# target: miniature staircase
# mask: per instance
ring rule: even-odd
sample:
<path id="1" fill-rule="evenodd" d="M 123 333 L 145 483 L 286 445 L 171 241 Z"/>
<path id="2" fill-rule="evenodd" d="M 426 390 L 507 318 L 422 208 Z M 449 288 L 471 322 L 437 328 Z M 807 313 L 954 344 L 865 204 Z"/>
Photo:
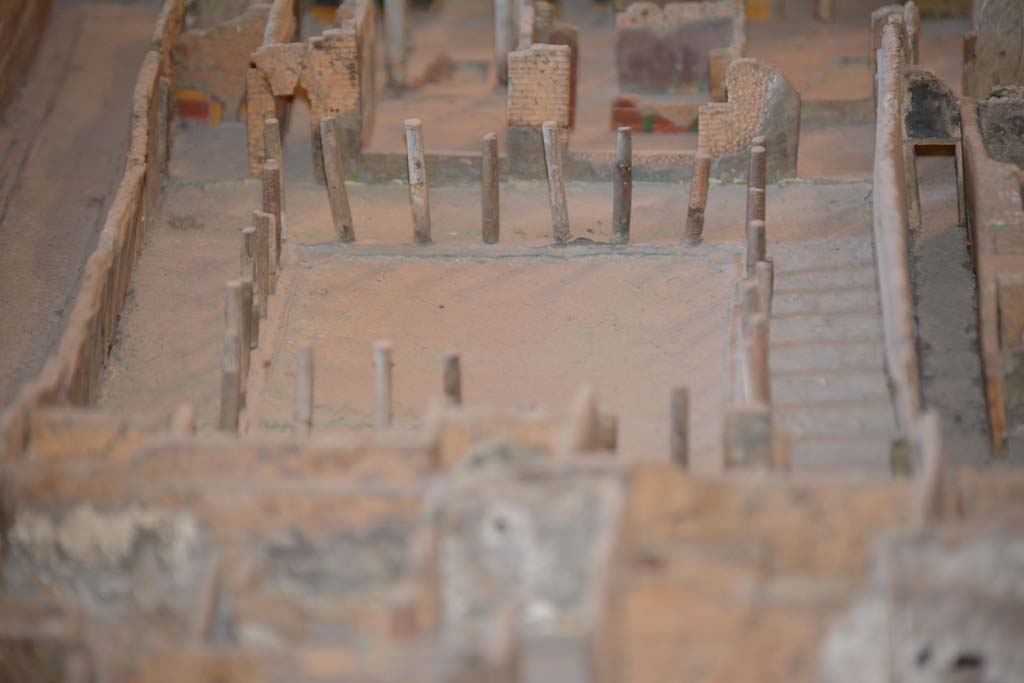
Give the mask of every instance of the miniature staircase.
<path id="1" fill-rule="evenodd" d="M 770 251 L 775 263 L 775 285 L 770 334 L 770 360 L 774 422 L 785 429 L 790 439 L 790 462 L 794 470 L 887 472 L 890 468 L 890 454 L 896 429 L 893 405 L 885 376 L 882 322 L 870 233 L 798 244 L 776 243 Z"/>

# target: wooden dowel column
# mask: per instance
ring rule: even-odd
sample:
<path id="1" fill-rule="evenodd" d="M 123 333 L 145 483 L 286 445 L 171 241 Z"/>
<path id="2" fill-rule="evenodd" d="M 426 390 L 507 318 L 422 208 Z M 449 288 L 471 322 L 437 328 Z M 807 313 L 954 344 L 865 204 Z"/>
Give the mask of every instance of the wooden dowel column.
<path id="1" fill-rule="evenodd" d="M 483 243 L 494 244 L 498 242 L 500 237 L 500 174 L 497 135 L 489 132 L 483 139 L 481 149 L 482 154 L 481 177 L 482 235 Z"/>
<path id="2" fill-rule="evenodd" d="M 314 400 L 314 359 L 312 346 L 305 342 L 297 350 L 296 359 L 295 392 L 293 406 L 293 418 L 297 430 L 308 435 L 312 431 Z"/>
<path id="3" fill-rule="evenodd" d="M 766 148 L 763 143 L 764 138 L 759 137 L 754 140 L 750 149 L 749 165 L 748 170 L 748 187 L 765 189 L 766 185 Z"/>
<path id="4" fill-rule="evenodd" d="M 272 249 L 273 237 L 271 231 L 271 226 L 273 222 L 273 217 L 261 211 L 256 211 L 253 215 L 253 220 L 256 237 L 256 261 L 255 265 L 256 271 L 258 307 L 262 318 L 266 318 L 273 276 L 273 262 Z"/>
<path id="5" fill-rule="evenodd" d="M 709 187 L 709 178 L 711 162 L 711 157 L 705 153 L 699 152 L 694 158 L 689 195 L 689 202 L 683 238 L 683 243 L 688 246 L 698 246 L 702 241 L 706 205 Z"/>
<path id="6" fill-rule="evenodd" d="M 815 9 L 816 18 L 820 21 L 829 22 L 833 21 L 834 17 L 835 0 L 816 0 Z"/>
<path id="7" fill-rule="evenodd" d="M 768 353 L 769 341 L 769 329 L 768 318 L 762 313 L 757 313 L 750 318 L 743 336 L 744 371 L 747 402 L 760 405 L 770 405 L 770 377 Z"/>
<path id="8" fill-rule="evenodd" d="M 916 432 L 915 436 L 919 473 L 915 475 L 912 499 L 912 521 L 919 530 L 940 521 L 944 513 L 943 484 L 944 454 L 941 421 L 937 413 L 933 411 L 927 411 L 919 419 L 915 428 Z"/>
<path id="9" fill-rule="evenodd" d="M 246 347 L 243 351 L 246 363 L 246 378 L 248 374 L 248 370 L 251 366 L 251 350 L 258 347 L 258 330 L 259 317 L 253 315 L 254 307 L 254 287 L 251 278 L 242 278 L 240 282 L 241 290 L 243 323 L 245 330 Z"/>
<path id="10" fill-rule="evenodd" d="M 515 33 L 512 19 L 511 4 L 519 0 L 495 0 L 494 4 L 495 36 L 495 62 L 498 81 L 502 85 L 508 82 L 508 54 L 512 48 Z"/>
<path id="11" fill-rule="evenodd" d="M 766 217 L 766 149 L 763 143 L 764 138 L 757 137 L 750 150 L 748 173 L 747 222 L 755 220 L 765 221 Z"/>
<path id="12" fill-rule="evenodd" d="M 250 319 L 249 326 L 250 349 L 257 349 L 259 342 L 260 314 L 260 294 L 261 284 L 260 280 L 261 270 L 258 264 L 259 254 L 257 233 L 255 227 L 246 227 L 242 233 L 241 280 L 248 283 L 248 291 L 249 305 L 247 312 Z"/>
<path id="13" fill-rule="evenodd" d="M 755 275 L 761 299 L 760 310 L 770 318 L 772 309 L 773 294 L 774 286 L 774 271 L 773 262 L 769 260 L 760 260 L 755 267 Z"/>
<path id="14" fill-rule="evenodd" d="M 347 192 L 343 158 L 340 144 L 337 133 L 337 123 L 334 117 L 324 117 L 320 122 L 324 173 L 337 241 L 348 243 L 355 241 L 354 225 Z"/>
<path id="15" fill-rule="evenodd" d="M 193 404 L 186 402 L 182 402 L 176 407 L 171 417 L 170 424 L 170 429 L 171 433 L 180 438 L 190 437 L 195 434 L 195 410 Z"/>
<path id="16" fill-rule="evenodd" d="M 420 119 L 407 119 L 405 125 L 408 165 L 410 199 L 414 228 L 414 241 L 418 244 L 426 245 L 431 243 L 431 224 L 426 169 L 422 133 L 422 125 Z"/>
<path id="17" fill-rule="evenodd" d="M 684 387 L 677 387 L 672 390 L 670 412 L 671 425 L 670 438 L 670 453 L 673 463 L 682 469 L 687 469 L 689 462 L 689 437 L 690 407 L 689 390 Z"/>
<path id="18" fill-rule="evenodd" d="M 374 349 L 374 425 L 376 430 L 381 431 L 390 428 L 392 421 L 392 345 L 386 341 L 380 341 L 375 344 Z"/>
<path id="19" fill-rule="evenodd" d="M 158 103 L 156 127 L 157 143 L 156 142 L 157 165 L 158 172 L 162 175 L 167 175 L 170 148 L 170 130 L 169 121 L 171 116 L 170 109 L 170 81 L 165 77 L 160 77 L 158 85 Z"/>
<path id="20" fill-rule="evenodd" d="M 571 238 L 563 168 L 561 136 L 558 126 L 553 122 L 547 121 L 542 124 L 542 132 L 546 163 L 549 197 L 552 219 L 554 241 L 564 245 Z"/>
<path id="21" fill-rule="evenodd" d="M 444 359 L 443 382 L 445 398 L 454 405 L 462 405 L 462 382 L 460 356 L 457 354 L 447 354 Z"/>
<path id="22" fill-rule="evenodd" d="M 613 244 L 625 244 L 629 242 L 630 238 L 632 187 L 632 160 L 631 129 L 627 127 L 619 127 L 617 132 L 616 161 L 613 189 Z"/>
<path id="23" fill-rule="evenodd" d="M 273 277 L 271 282 L 276 282 L 276 273 L 280 267 L 282 241 L 281 226 L 281 212 L 282 192 L 278 161 L 271 159 L 264 164 L 262 175 L 262 211 L 273 217 L 274 223 L 271 237 Z"/>
<path id="24" fill-rule="evenodd" d="M 599 449 L 602 443 L 602 431 L 600 414 L 595 391 L 591 385 L 583 385 L 577 391 L 572 400 L 567 421 L 564 426 L 561 438 L 559 453 L 563 457 L 579 453 L 590 452 Z"/>
<path id="25" fill-rule="evenodd" d="M 239 280 L 234 280 L 227 283 L 227 290 L 225 310 L 226 328 L 237 331 L 239 336 L 239 344 L 240 393 L 244 404 L 245 392 L 249 366 L 249 359 L 251 352 L 251 341 L 250 337 L 252 298 L 251 282 Z"/>
<path id="26" fill-rule="evenodd" d="M 406 60 L 407 0 L 384 0 L 386 46 L 388 86 L 399 90 L 406 86 Z"/>
<path id="27" fill-rule="evenodd" d="M 764 220 L 752 220 L 747 223 L 746 238 L 746 255 L 745 268 L 747 277 L 754 277 L 757 263 L 766 259 L 766 226 Z"/>
<path id="28" fill-rule="evenodd" d="M 278 170 L 279 182 L 281 189 L 281 204 L 280 209 L 283 217 L 286 211 L 286 203 L 284 189 L 284 175 L 283 138 L 280 123 L 277 118 L 266 118 L 264 122 L 264 140 L 266 159 L 276 161 Z M 285 221 L 282 217 L 281 224 L 282 234 L 285 230 Z"/>
<path id="29" fill-rule="evenodd" d="M 225 334 L 223 345 L 221 371 L 221 395 L 218 428 L 222 431 L 237 433 L 238 429 L 241 400 L 240 338 L 237 329 L 228 329 Z"/>
<path id="30" fill-rule="evenodd" d="M 740 304 L 741 330 L 745 330 L 753 315 L 764 312 L 761 309 L 761 297 L 758 285 L 756 281 L 752 279 L 747 279 L 740 282 L 739 286 L 740 290 Z"/>
<path id="31" fill-rule="evenodd" d="M 242 278 L 250 277 L 255 279 L 257 251 L 256 231 L 254 227 L 250 226 L 243 229 L 241 233 L 240 274 Z"/>

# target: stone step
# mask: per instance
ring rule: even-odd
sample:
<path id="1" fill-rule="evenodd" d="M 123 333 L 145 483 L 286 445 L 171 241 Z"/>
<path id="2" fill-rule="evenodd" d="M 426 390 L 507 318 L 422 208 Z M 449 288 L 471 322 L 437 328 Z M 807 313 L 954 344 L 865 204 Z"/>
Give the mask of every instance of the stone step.
<path id="1" fill-rule="evenodd" d="M 770 336 L 772 345 L 783 345 L 788 342 L 809 340 L 840 341 L 870 337 L 881 338 L 882 328 L 880 316 L 876 310 L 862 310 L 836 314 L 810 314 L 795 316 L 773 316 L 771 320 Z"/>
<path id="2" fill-rule="evenodd" d="M 872 368 L 882 369 L 884 361 L 883 347 L 880 339 L 866 339 L 859 341 L 837 344 L 819 341 L 808 344 L 796 344 L 788 343 L 783 345 L 773 342 L 770 349 L 770 365 L 772 373 L 842 370 Z"/>
<path id="3" fill-rule="evenodd" d="M 789 287 L 783 288 L 779 285 L 774 291 L 772 309 L 773 317 L 804 313 L 822 313 L 867 310 L 880 311 L 878 291 L 874 286 L 860 287 L 836 287 L 806 288 Z"/>
<path id="4" fill-rule="evenodd" d="M 855 472 L 870 473 L 874 475 L 890 472 L 891 467 L 890 462 L 893 434 L 849 434 L 830 438 L 807 438 L 791 437 L 790 442 L 790 467 L 795 471 L 815 473 L 838 473 L 847 474 Z"/>
<path id="5" fill-rule="evenodd" d="M 817 266 L 799 269 L 787 270 L 780 263 L 776 261 L 775 288 L 783 290 L 797 288 L 803 289 L 814 288 L 833 288 L 842 287 L 865 288 L 877 287 L 877 280 L 873 262 L 841 263 L 829 266 Z"/>
<path id="6" fill-rule="evenodd" d="M 795 404 L 774 404 L 773 409 L 776 423 L 785 425 L 792 435 L 815 435 L 828 436 L 836 434 L 887 434 L 895 431 L 896 425 L 891 403 L 887 396 L 870 398 L 863 400 L 834 400 Z"/>
<path id="7" fill-rule="evenodd" d="M 819 401 L 861 399 L 872 397 L 888 397 L 889 391 L 886 378 L 880 367 L 872 371 L 842 374 L 838 373 L 813 375 L 781 376 L 772 374 L 771 386 L 773 401 L 778 404 L 810 403 Z"/>

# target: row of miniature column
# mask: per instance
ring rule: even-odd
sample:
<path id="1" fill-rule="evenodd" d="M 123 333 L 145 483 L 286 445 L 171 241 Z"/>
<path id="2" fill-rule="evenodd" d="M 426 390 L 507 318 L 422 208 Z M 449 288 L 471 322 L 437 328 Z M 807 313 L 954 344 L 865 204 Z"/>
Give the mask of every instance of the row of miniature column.
<path id="1" fill-rule="evenodd" d="M 598 411 L 593 389 L 586 384 L 577 393 L 570 410 L 568 429 L 560 446 L 567 452 L 604 449 L 614 450 L 617 443 L 618 421 Z M 238 344 L 231 343 L 240 335 L 234 330 L 240 327 L 245 330 L 245 322 L 237 317 L 239 308 L 231 294 L 238 289 L 229 285 L 228 311 L 229 315 L 224 357 L 233 361 L 225 364 L 222 387 L 221 430 L 235 432 L 238 428 L 238 414 L 244 399 L 244 382 L 240 380 L 248 366 L 236 357 Z M 381 340 L 373 346 L 373 423 L 376 431 L 385 431 L 391 427 L 393 415 L 392 344 Z M 293 408 L 293 421 L 297 429 L 308 434 L 312 432 L 313 424 L 315 381 L 313 345 L 306 343 L 297 348 Z M 690 403 L 688 388 L 679 387 L 672 390 L 670 413 L 670 455 L 673 462 L 685 469 L 689 465 Z M 462 406 L 462 373 L 460 355 L 452 353 L 444 357 L 442 375 L 443 396 L 449 405 Z"/>
<path id="2" fill-rule="evenodd" d="M 391 428 L 393 418 L 392 357 L 392 346 L 390 342 L 380 341 L 373 346 L 373 425 L 378 432 Z M 308 343 L 300 346 L 297 352 L 296 361 L 295 388 L 293 406 L 293 420 L 296 428 L 307 434 L 312 432 L 314 400 L 314 358 L 313 347 Z M 452 405 L 462 405 L 462 377 L 460 355 L 452 353 L 445 356 L 443 364 L 442 383 L 444 397 Z"/>
<path id="3" fill-rule="evenodd" d="M 251 225 L 241 230 L 240 278 L 228 282 L 225 312 L 225 331 L 221 364 L 221 389 L 218 428 L 224 431 L 237 432 L 240 412 L 244 406 L 252 351 L 259 346 L 261 320 L 267 317 L 270 297 L 276 290 L 280 270 L 284 225 L 283 162 L 280 125 L 277 119 L 271 118 L 265 121 L 264 137 L 266 157 L 261 176 L 262 188 L 261 210 L 253 212 Z"/>
<path id="4" fill-rule="evenodd" d="M 767 256 L 766 231 L 766 149 L 764 137 L 754 138 L 750 151 L 746 213 L 745 278 L 741 283 L 740 345 L 744 380 L 744 397 L 747 402 L 770 405 L 770 377 L 768 353 L 769 324 L 773 296 L 774 264 Z"/>
<path id="5" fill-rule="evenodd" d="M 741 370 L 741 389 L 739 398 L 727 412 L 724 439 L 725 463 L 727 467 L 748 466 L 773 467 L 776 463 L 774 431 L 772 427 L 769 331 L 774 285 L 774 267 L 767 255 L 765 218 L 766 150 L 763 138 L 754 138 L 750 153 L 746 215 L 746 237 L 743 279 L 740 284 L 740 319 L 738 341 L 738 364 Z"/>
<path id="6" fill-rule="evenodd" d="M 322 149 L 327 188 L 337 239 L 342 242 L 355 241 L 355 231 L 346 189 L 343 158 L 335 119 L 329 117 L 321 120 Z M 433 242 L 424 146 L 421 121 L 416 118 L 404 121 L 408 163 L 409 193 L 415 243 L 423 245 Z M 562 245 L 571 239 L 565 187 L 564 154 L 565 131 L 552 122 L 546 122 L 541 126 L 547 171 L 548 190 L 554 240 Z M 481 160 L 481 226 L 483 243 L 496 244 L 500 236 L 500 170 L 497 135 L 490 133 L 483 137 Z M 624 127 L 618 129 L 617 158 L 613 188 L 613 244 L 628 244 L 630 237 L 632 184 L 632 158 L 631 129 Z"/>

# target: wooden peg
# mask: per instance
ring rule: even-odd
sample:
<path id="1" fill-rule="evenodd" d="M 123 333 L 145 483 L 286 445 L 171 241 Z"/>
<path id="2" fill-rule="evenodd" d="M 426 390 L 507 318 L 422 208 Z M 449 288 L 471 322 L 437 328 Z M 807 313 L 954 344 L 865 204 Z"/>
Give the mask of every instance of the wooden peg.
<path id="1" fill-rule="evenodd" d="M 354 223 L 347 193 L 344 165 L 341 147 L 337 132 L 337 120 L 333 117 L 323 117 L 320 122 L 324 173 L 337 241 L 348 243 L 355 241 Z"/>
<path id="2" fill-rule="evenodd" d="M 462 385 L 460 355 L 456 354 L 449 354 L 445 356 L 444 363 L 443 382 L 445 398 L 454 405 L 462 405 Z"/>
<path id="3" fill-rule="evenodd" d="M 617 133 L 617 142 L 616 151 L 617 157 L 613 187 L 613 244 L 627 244 L 630 238 L 632 195 L 632 160 L 631 127 L 619 127 Z"/>
<path id="4" fill-rule="evenodd" d="M 311 433 L 313 424 L 314 394 L 314 362 L 313 349 L 310 344 L 306 343 L 299 346 L 296 356 L 295 392 L 293 406 L 293 417 L 296 429 L 301 432 L 307 434 Z"/>
<path id="5" fill-rule="evenodd" d="M 482 140 L 481 184 L 482 230 L 482 238 L 484 243 L 493 244 L 498 242 L 500 235 L 499 162 L 497 136 L 493 133 L 489 133 Z"/>
<path id="6" fill-rule="evenodd" d="M 553 236 L 556 243 L 565 244 L 571 239 L 564 177 L 561 136 L 559 127 L 553 122 L 547 121 L 542 124 L 542 132 L 547 170 L 548 187 L 553 229 Z"/>
<path id="7" fill-rule="evenodd" d="M 389 341 L 380 341 L 375 344 L 374 349 L 374 424 L 376 430 L 381 431 L 389 429 L 392 422 L 392 347 Z"/>
<path id="8" fill-rule="evenodd" d="M 414 241 L 418 244 L 425 245 L 431 243 L 431 224 L 425 159 L 422 134 L 422 122 L 418 119 L 407 119 L 405 124 L 408 164 L 410 202 L 414 226 Z"/>

